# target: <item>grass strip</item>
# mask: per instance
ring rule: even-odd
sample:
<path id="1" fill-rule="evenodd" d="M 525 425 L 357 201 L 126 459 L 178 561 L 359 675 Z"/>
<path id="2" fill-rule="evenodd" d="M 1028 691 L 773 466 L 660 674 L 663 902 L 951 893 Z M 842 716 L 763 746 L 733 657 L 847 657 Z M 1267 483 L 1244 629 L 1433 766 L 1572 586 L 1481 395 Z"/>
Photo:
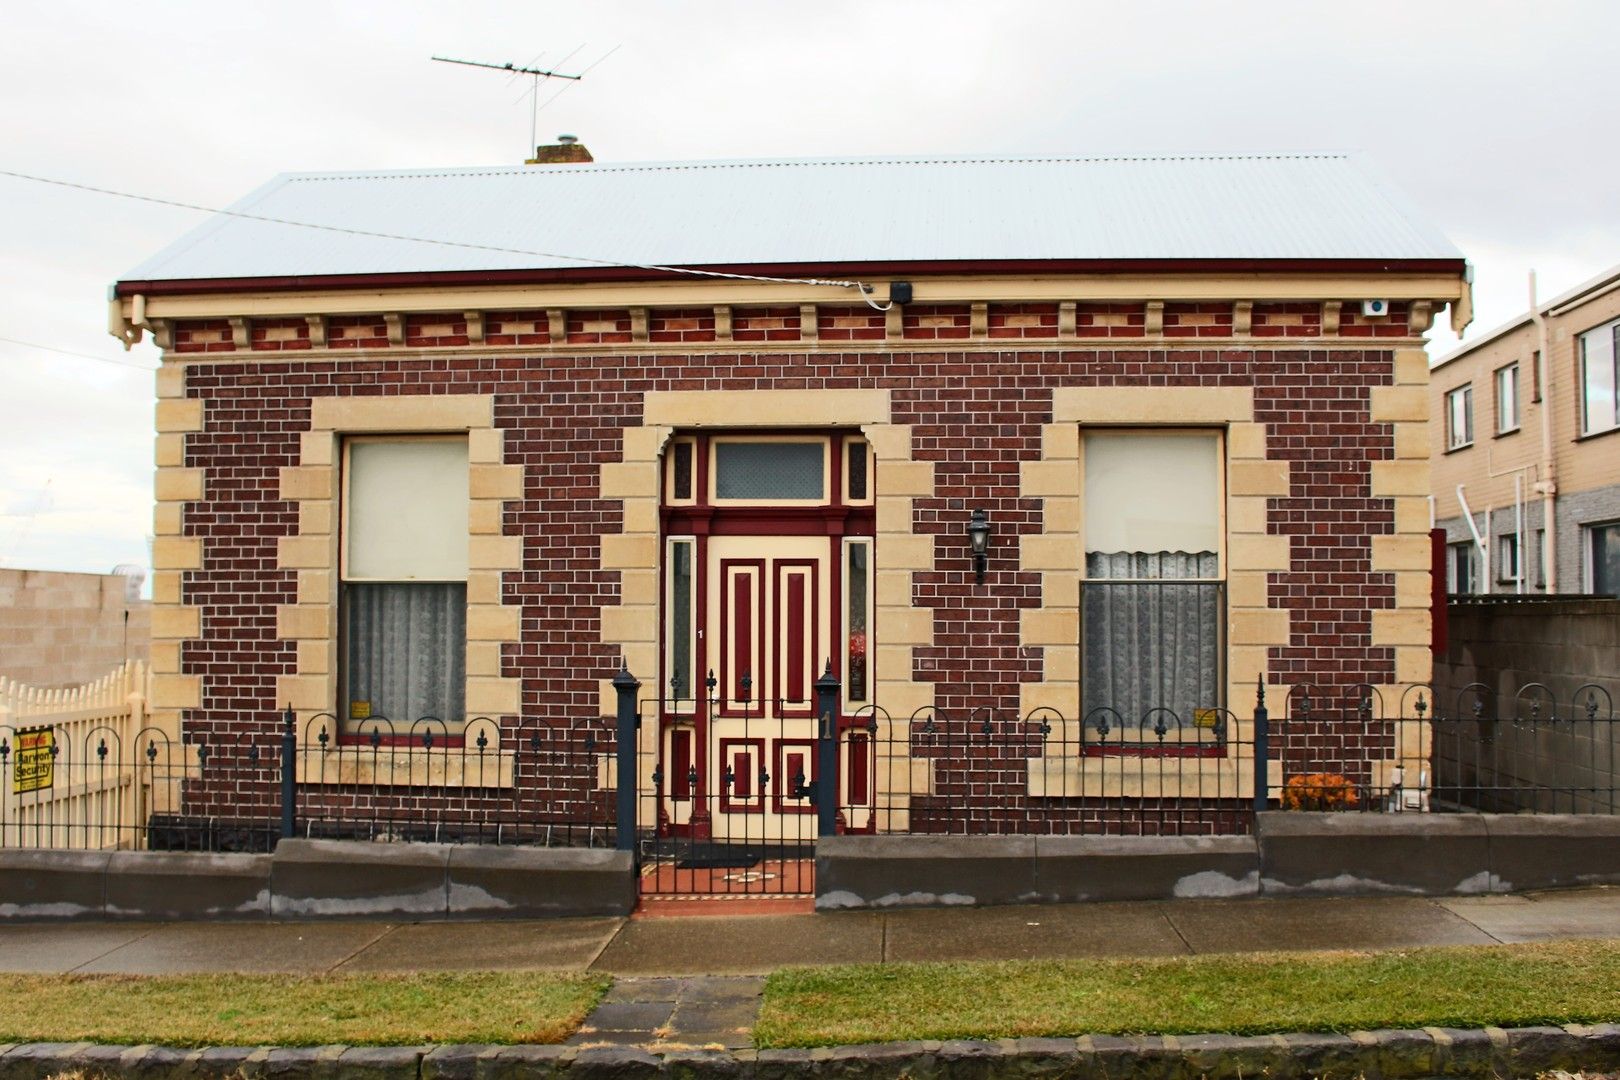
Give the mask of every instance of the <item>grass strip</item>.
<path id="1" fill-rule="evenodd" d="M 1424 948 L 1392 952 L 1273 953 L 1172 958 L 866 965 L 779 970 L 768 981 L 754 1042 L 761 1047 L 802 1047 L 902 1040 L 1130 1034 L 1333 1032 L 1434 1025 L 1464 1027 L 1603 1022 L 1620 1018 L 1620 941 L 1566 941 L 1523 945 Z"/>
<path id="2" fill-rule="evenodd" d="M 378 975 L 278 976 L 229 974 L 146 976 L 0 975 L 0 1042 L 55 1041 L 179 1046 L 224 1045 L 404 1045 L 434 1043 L 546 1043 L 563 1041 L 576 1030 L 610 983 L 605 977 L 532 971 Z"/>

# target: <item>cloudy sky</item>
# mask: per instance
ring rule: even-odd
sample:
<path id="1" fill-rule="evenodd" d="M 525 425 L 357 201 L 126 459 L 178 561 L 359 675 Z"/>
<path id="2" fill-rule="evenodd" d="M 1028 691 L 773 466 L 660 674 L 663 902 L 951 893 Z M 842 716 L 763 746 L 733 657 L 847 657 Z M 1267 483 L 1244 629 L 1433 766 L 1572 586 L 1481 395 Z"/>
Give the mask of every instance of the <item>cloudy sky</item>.
<path id="1" fill-rule="evenodd" d="M 907 0 L 554 2 L 366 3 L 6 3 L 0 39 L 0 168 L 207 205 L 225 205 L 280 171 L 504 164 L 520 161 L 528 139 L 528 104 L 504 75 L 429 63 L 429 55 L 597 66 L 540 112 L 541 137 L 577 132 L 601 161 L 759 156 L 1366 150 L 1412 195 L 1476 266 L 1477 334 L 1525 310 L 1525 272 L 1537 268 L 1546 297 L 1620 262 L 1620 158 L 1613 73 L 1620 6 L 1609 2 L 1453 0 L 1240 2 Z M 198 214 L 0 178 L 0 566 L 106 571 L 119 562 L 146 564 L 150 523 L 152 348 L 125 353 L 106 333 L 106 286 L 199 220 Z M 1437 356 L 1455 343 L 1441 326 L 1430 349 Z"/>

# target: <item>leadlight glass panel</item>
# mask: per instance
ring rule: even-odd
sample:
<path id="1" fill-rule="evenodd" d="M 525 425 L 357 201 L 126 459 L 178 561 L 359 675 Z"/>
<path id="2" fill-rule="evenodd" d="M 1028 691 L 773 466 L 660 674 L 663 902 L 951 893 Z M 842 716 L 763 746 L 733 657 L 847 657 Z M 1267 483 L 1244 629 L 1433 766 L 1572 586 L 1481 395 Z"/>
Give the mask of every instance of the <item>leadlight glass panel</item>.
<path id="1" fill-rule="evenodd" d="M 868 498 L 868 463 L 867 444 L 859 441 L 852 441 L 846 444 L 846 452 L 848 459 L 848 497 L 850 501 L 860 501 Z"/>
<path id="2" fill-rule="evenodd" d="M 673 468 L 673 499 L 686 500 L 693 498 L 693 455 L 694 447 L 692 443 L 683 441 L 675 444 L 673 448 L 674 459 Z"/>
<path id="3" fill-rule="evenodd" d="M 869 546 L 865 543 L 852 543 L 848 545 L 848 561 L 845 586 L 848 598 L 847 698 L 852 702 L 863 702 L 867 700 L 868 623 L 867 608 Z"/>
<path id="4" fill-rule="evenodd" d="M 671 548 L 671 693 L 676 700 L 690 699 L 692 695 L 692 640 L 693 544 L 689 541 L 672 543 Z"/>
<path id="5" fill-rule="evenodd" d="M 821 442 L 774 442 L 718 442 L 713 446 L 716 457 L 715 492 L 716 499 L 773 501 L 784 500 L 819 500 L 824 498 L 825 444 Z"/>

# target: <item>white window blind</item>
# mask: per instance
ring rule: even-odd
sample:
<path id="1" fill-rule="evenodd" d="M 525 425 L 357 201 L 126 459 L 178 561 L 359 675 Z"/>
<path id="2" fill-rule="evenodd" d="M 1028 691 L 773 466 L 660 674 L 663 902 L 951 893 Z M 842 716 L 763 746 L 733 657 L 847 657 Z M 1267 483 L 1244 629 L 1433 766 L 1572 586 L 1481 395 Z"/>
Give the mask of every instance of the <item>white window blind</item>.
<path id="1" fill-rule="evenodd" d="M 1084 524 L 1087 553 L 1146 552 L 1218 552 L 1220 548 L 1220 458 L 1218 436 L 1212 433 L 1179 434 L 1116 432 L 1087 432 L 1084 442 Z"/>
<path id="2" fill-rule="evenodd" d="M 345 579 L 351 581 L 465 581 L 468 555 L 468 457 L 465 439 L 423 439 L 403 440 L 356 440 L 349 444 L 346 511 L 344 525 L 346 541 Z"/>

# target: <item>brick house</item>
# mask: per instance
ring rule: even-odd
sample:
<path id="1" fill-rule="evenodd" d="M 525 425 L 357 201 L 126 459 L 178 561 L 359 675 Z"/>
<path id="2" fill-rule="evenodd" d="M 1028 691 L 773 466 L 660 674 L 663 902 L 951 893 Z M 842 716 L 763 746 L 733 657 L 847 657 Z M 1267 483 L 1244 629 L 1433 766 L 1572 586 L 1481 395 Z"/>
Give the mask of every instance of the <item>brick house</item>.
<path id="1" fill-rule="evenodd" d="M 840 716 L 1055 717 L 1069 725 L 1101 708 L 1131 724 L 1158 708 L 1160 746 L 1222 709 L 1241 723 L 1256 683 L 1400 686 L 1429 678 L 1428 327 L 1444 305 L 1457 328 L 1470 320 L 1464 259 L 1356 157 L 1307 154 L 1139 159 L 856 160 L 566 165 L 279 177 L 117 282 L 112 330 L 128 341 L 150 332 L 164 353 L 158 380 L 152 711 L 175 734 L 211 743 L 213 770 L 188 784 L 188 812 L 229 817 L 272 808 L 278 796 L 267 755 L 289 704 L 303 732 L 351 742 L 390 719 L 380 756 L 423 731 L 493 756 L 495 780 L 470 778 L 456 762 L 371 784 L 367 799 L 426 802 L 452 788 L 539 820 L 611 787 L 605 762 L 569 786 L 523 755 L 553 733 L 589 730 L 592 753 L 612 741 L 613 677 L 622 663 L 643 682 L 642 775 L 666 827 L 708 830 L 743 814 L 768 823 L 804 809 L 785 777 L 803 777 L 816 736 L 812 686 L 824 671 L 839 679 Z M 938 794 L 926 759 L 892 743 L 881 761 L 847 743 L 838 767 L 852 828 L 877 787 Z M 958 795 L 1033 805 L 1049 794 L 1050 775 L 1013 754 Z M 1236 762 L 1218 752 L 1199 767 L 1244 789 Z"/>

